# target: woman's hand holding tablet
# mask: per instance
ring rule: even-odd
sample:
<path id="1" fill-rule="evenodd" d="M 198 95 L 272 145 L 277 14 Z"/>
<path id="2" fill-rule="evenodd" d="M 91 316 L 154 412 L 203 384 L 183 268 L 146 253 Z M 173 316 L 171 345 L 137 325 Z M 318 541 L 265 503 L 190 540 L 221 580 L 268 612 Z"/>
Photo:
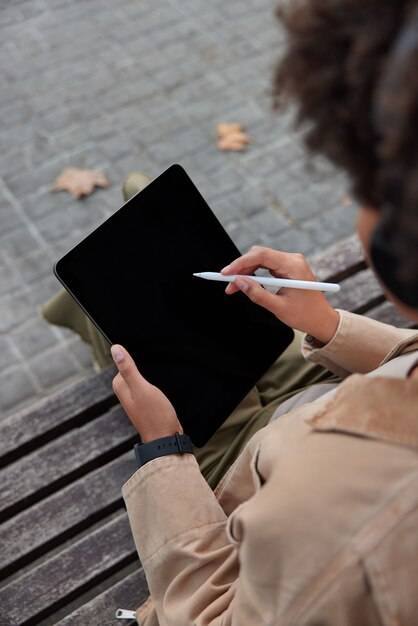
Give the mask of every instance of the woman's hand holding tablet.
<path id="1" fill-rule="evenodd" d="M 183 430 L 173 406 L 166 396 L 155 386 L 149 383 L 140 373 L 129 353 L 121 345 L 113 345 L 111 349 L 112 356 L 118 369 L 118 373 L 113 380 L 113 389 L 121 404 L 136 429 L 140 434 L 142 442 L 145 443 L 177 433 L 183 434 Z"/>

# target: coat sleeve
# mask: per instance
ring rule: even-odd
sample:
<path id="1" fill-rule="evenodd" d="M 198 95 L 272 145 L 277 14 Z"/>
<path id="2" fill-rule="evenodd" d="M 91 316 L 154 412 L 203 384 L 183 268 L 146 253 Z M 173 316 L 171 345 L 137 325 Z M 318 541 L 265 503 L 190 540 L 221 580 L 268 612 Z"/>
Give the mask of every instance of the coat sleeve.
<path id="1" fill-rule="evenodd" d="M 227 626 L 231 624 L 235 593 L 238 583 L 239 568 L 237 550 L 228 537 L 226 514 L 201 474 L 195 458 L 190 454 L 182 456 L 174 455 L 155 459 L 136 472 L 122 489 L 137 550 L 146 575 L 148 585 L 160 626 Z"/>
<path id="2" fill-rule="evenodd" d="M 332 339 L 326 344 L 319 344 L 315 339 L 308 335 L 304 335 L 302 346 L 302 352 L 306 360 L 320 364 L 343 378 L 353 373 L 367 373 L 377 368 L 385 362 L 407 350 L 418 347 L 418 331 L 409 329 L 399 329 L 366 317 L 338 309 L 340 317 L 339 325 Z"/>

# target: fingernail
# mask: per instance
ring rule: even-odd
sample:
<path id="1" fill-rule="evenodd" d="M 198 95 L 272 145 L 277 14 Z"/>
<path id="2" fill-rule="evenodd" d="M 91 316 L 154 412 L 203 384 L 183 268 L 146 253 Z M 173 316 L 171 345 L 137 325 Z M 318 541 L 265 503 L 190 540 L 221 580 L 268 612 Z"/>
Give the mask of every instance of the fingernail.
<path id="1" fill-rule="evenodd" d="M 249 287 L 248 283 L 244 280 L 238 278 L 234 280 L 234 284 L 242 291 L 244 292 L 244 293 L 248 291 Z"/>
<path id="2" fill-rule="evenodd" d="M 228 273 L 228 270 L 229 272 L 231 266 L 229 265 L 225 266 L 221 271 L 221 273 L 226 272 L 224 273 Z"/>
<path id="3" fill-rule="evenodd" d="M 123 361 L 124 357 L 124 354 L 122 350 L 119 346 L 115 345 L 114 344 L 111 348 L 111 352 L 113 359 L 115 363 L 119 363 Z"/>

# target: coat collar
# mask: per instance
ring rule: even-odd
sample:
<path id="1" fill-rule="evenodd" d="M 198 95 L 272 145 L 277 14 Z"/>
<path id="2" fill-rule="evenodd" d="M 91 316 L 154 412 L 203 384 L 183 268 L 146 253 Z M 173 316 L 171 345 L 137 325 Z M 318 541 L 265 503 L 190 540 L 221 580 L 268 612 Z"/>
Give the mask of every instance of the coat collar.
<path id="1" fill-rule="evenodd" d="M 418 360 L 418 353 L 414 352 L 395 359 L 398 363 L 389 362 L 368 376 L 354 374 L 342 382 L 330 401 L 321 407 L 307 420 L 314 430 L 348 432 L 353 434 L 382 440 L 415 448 L 418 452 L 418 379 L 406 378 L 409 371 Z"/>

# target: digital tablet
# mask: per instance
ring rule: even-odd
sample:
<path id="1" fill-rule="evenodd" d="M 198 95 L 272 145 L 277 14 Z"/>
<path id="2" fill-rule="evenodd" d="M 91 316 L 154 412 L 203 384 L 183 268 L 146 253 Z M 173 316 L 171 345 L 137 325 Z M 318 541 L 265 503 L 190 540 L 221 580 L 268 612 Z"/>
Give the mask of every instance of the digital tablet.
<path id="1" fill-rule="evenodd" d="M 180 164 L 172 165 L 118 210 L 56 263 L 54 273 L 110 344 L 119 343 L 129 351 L 144 377 L 163 391 L 173 404 L 183 428 L 198 448 L 205 444 L 293 339 L 293 331 L 269 312 L 253 303 L 242 293 L 229 296 L 224 293 L 225 283 L 213 282 L 194 277 L 193 273 L 205 271 L 219 271 L 241 254 Z"/>

